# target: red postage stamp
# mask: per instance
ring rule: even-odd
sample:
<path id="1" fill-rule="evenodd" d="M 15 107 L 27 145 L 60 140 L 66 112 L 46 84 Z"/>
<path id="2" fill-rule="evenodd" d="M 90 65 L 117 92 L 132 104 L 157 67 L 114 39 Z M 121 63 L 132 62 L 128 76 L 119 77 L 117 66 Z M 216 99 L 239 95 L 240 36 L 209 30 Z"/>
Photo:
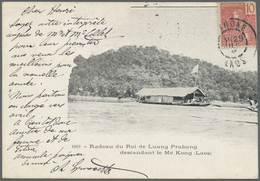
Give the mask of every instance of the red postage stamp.
<path id="1" fill-rule="evenodd" d="M 222 3 L 222 2 L 218 4 L 219 11 L 219 15 L 220 33 L 219 44 L 220 48 L 230 48 L 251 47 L 255 47 L 257 43 L 256 28 L 256 6 L 255 2 L 228 2 Z"/>

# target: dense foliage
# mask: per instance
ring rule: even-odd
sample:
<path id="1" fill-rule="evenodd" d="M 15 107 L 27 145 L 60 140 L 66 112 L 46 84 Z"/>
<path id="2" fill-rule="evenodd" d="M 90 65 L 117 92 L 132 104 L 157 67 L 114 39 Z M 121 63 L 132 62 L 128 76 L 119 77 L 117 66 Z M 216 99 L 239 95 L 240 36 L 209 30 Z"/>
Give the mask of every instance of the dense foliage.
<path id="1" fill-rule="evenodd" d="M 117 97 L 134 97 L 136 92 L 145 87 L 161 87 L 182 87 L 195 86 L 195 75 L 190 74 L 194 66 L 199 63 L 199 71 L 197 77 L 197 86 L 205 92 L 210 100 L 232 101 L 236 102 L 240 100 L 257 99 L 258 95 L 258 73 L 250 71 L 244 72 L 237 72 L 226 70 L 210 63 L 188 57 L 177 55 L 172 55 L 167 51 L 158 49 L 154 46 L 150 47 L 125 46 L 116 51 L 110 50 L 99 55 L 92 56 L 86 59 L 80 55 L 76 57 L 74 61 L 77 65 L 72 71 L 69 86 L 69 94 L 75 95 L 78 94 L 88 96 Z"/>

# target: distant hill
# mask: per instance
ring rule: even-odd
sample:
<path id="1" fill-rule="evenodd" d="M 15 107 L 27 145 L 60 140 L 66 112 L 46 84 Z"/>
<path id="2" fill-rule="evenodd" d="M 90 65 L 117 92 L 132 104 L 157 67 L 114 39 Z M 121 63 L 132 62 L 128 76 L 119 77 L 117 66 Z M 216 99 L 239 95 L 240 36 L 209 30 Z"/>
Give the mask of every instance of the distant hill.
<path id="1" fill-rule="evenodd" d="M 257 71 L 237 72 L 226 70 L 210 63 L 188 57 L 176 55 L 171 55 L 168 51 L 160 50 L 156 46 L 149 47 L 125 46 L 120 48 L 116 51 L 110 50 L 99 55 L 92 56 L 86 59 L 80 55 L 73 60 L 78 65 L 72 71 L 69 83 L 69 94 L 74 95 L 78 94 L 88 96 L 117 97 L 135 97 L 135 93 L 145 87 L 149 87 L 153 88 L 160 87 L 180 87 L 195 86 L 194 76 L 190 74 L 193 68 L 199 63 L 199 71 L 198 75 L 197 86 L 205 92 L 210 100 L 217 100 L 238 102 L 237 100 L 258 99 L 258 75 Z"/>

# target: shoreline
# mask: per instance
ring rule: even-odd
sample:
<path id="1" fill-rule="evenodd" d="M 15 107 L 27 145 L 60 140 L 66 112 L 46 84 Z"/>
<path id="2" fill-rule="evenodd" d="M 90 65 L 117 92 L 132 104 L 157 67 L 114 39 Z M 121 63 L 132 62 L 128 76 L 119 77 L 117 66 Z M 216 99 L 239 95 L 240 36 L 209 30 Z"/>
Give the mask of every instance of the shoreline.
<path id="1" fill-rule="evenodd" d="M 71 102 L 77 101 L 94 102 L 100 102 L 117 103 L 121 103 L 136 102 L 136 99 L 132 98 L 123 98 L 119 99 L 116 97 L 107 97 L 91 96 L 87 96 L 73 95 L 69 95 L 68 97 L 68 101 Z M 250 107 L 250 105 L 245 103 L 241 103 L 225 102 L 214 100 L 213 100 L 210 105 L 210 106 L 223 107 L 241 108 L 246 108 Z"/>
<path id="2" fill-rule="evenodd" d="M 212 102 L 211 100 L 211 105 L 213 106 L 222 107 L 226 107 L 241 108 L 246 108 L 250 107 L 250 104 L 248 103 L 249 104 L 245 103 L 241 103 L 237 102 L 239 103 L 230 102 L 226 102 L 214 100 Z"/>
<path id="3" fill-rule="evenodd" d="M 135 102 L 135 99 L 131 98 L 123 98 L 119 99 L 116 97 L 107 97 L 91 96 L 87 96 L 73 95 L 69 95 L 68 97 L 68 101 L 71 102 L 77 101 L 94 102 L 100 102 L 117 103 L 122 103 Z"/>

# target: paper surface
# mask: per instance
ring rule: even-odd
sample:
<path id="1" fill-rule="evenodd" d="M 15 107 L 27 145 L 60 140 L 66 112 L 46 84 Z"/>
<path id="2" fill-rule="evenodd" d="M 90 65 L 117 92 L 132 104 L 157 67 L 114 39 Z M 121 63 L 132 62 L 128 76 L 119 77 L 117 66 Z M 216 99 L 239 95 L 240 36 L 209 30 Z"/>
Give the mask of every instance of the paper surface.
<path id="1" fill-rule="evenodd" d="M 253 107 L 246 109 L 250 106 L 246 99 L 258 98 L 257 86 L 256 11 L 255 2 L 225 3 L 129 3 L 74 2 L 68 3 L 56 2 L 4 2 L 2 6 L 3 18 L 2 28 L 3 102 L 2 130 L 3 142 L 3 178 L 220 178 L 258 178 L 258 153 L 257 138 L 258 114 Z M 195 80 L 195 87 L 199 87 L 210 99 L 208 106 L 160 105 L 166 99 L 156 97 L 157 104 L 146 104 L 137 102 L 137 92 L 144 88 L 194 87 Z M 210 75 L 217 75 L 218 71 L 222 71 L 219 77 L 205 79 L 205 70 Z M 222 85 L 223 94 L 216 91 L 213 84 Z M 170 103 L 184 99 L 170 97 Z M 240 82 L 236 85 L 231 83 L 241 79 L 246 83 Z M 154 99 L 153 95 L 144 95 L 146 99 Z M 182 78 L 190 75 L 190 81 Z M 232 95 L 231 87 L 237 94 Z M 175 70 L 172 65 L 179 65 Z M 188 92 L 189 96 L 197 94 Z M 233 100 L 233 103 L 223 102 Z"/>

